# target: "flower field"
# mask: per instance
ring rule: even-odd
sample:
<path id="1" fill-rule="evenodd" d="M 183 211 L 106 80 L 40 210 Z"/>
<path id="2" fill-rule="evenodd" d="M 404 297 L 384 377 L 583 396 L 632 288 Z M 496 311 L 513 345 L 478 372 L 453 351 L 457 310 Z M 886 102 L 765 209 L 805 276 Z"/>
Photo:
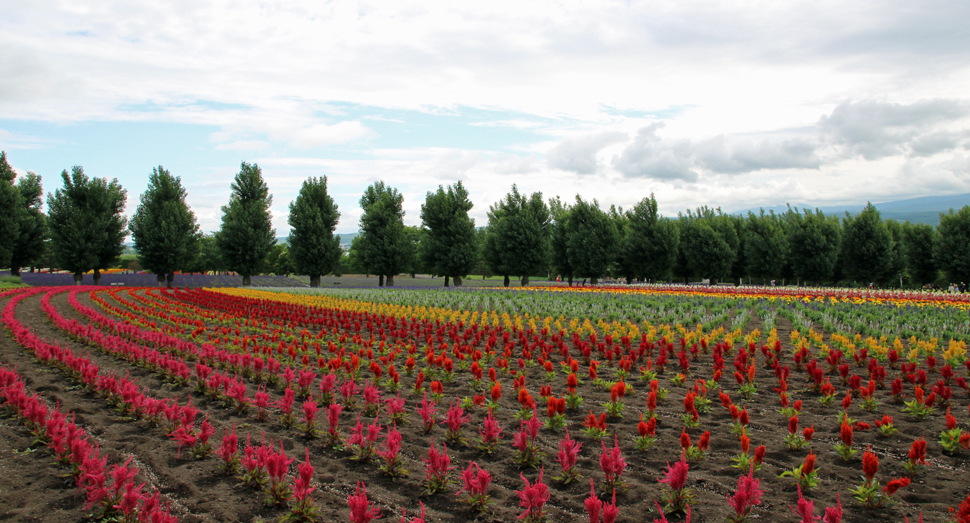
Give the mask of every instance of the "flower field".
<path id="1" fill-rule="evenodd" d="M 668 287 L 465 289 L 461 290 L 71 287 L 14 288 L 0 294 L 5 336 L 0 337 L 0 511 L 19 521 L 317 521 L 540 522 L 741 521 L 887 521 L 970 522 L 970 396 L 967 348 L 970 305 L 965 296 L 823 289 Z"/>

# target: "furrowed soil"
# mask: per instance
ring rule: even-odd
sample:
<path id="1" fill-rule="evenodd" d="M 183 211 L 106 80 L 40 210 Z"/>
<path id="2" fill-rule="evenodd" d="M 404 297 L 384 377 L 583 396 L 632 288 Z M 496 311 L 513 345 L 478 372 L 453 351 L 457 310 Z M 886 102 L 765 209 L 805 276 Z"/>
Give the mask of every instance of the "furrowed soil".
<path id="1" fill-rule="evenodd" d="M 253 410 L 241 415 L 218 400 L 196 392 L 192 385 L 178 386 L 160 376 L 72 338 L 54 326 L 40 306 L 42 293 L 19 302 L 14 317 L 42 338 L 88 356 L 105 373 L 127 376 L 156 397 L 192 401 L 215 428 L 212 445 L 217 448 L 225 431 L 236 427 L 242 452 L 247 436 L 283 447 L 292 461 L 290 476 L 308 452 L 315 468 L 313 497 L 321 521 L 350 521 L 347 500 L 359 482 L 366 482 L 367 494 L 383 515 L 375 521 L 399 522 L 403 508 L 409 517 L 417 515 L 423 502 L 427 522 L 514 522 L 521 513 L 518 491 L 538 478 L 540 469 L 518 467 L 510 440 L 520 424 L 512 417 L 519 409 L 508 374 L 499 373 L 504 392 L 496 416 L 504 429 L 502 441 L 491 455 L 483 455 L 474 444 L 484 413 L 480 406 L 470 410 L 471 421 L 463 428 L 467 445 L 448 445 L 453 479 L 447 492 L 424 496 L 424 462 L 432 442 L 440 449 L 445 437 L 444 414 L 454 397 L 470 397 L 482 389 L 471 389 L 469 372 L 456 370 L 453 382 L 444 384 L 438 426 L 426 435 L 416 409 L 421 399 L 413 394 L 414 377 L 401 376 L 401 396 L 406 398 L 407 423 L 396 425 L 404 438 L 401 453 L 408 477 L 391 478 L 381 472 L 377 458 L 364 463 L 351 460 L 351 451 L 326 448 L 322 439 L 307 439 L 298 429 L 282 426 L 278 410 L 272 408 L 267 421 L 258 421 Z M 780 412 L 773 371 L 764 368 L 760 352 L 756 360 L 759 393 L 749 401 L 742 400 L 732 376 L 734 351 L 728 356 L 722 384 L 738 406 L 747 405 L 751 418 L 747 430 L 752 450 L 761 443 L 768 447 L 763 466 L 755 475 L 765 493 L 749 517 L 764 521 L 801 521 L 791 510 L 799 499 L 793 481 L 777 476 L 800 465 L 810 450 L 817 452 L 820 486 L 804 494 L 815 503 L 815 514 L 834 504 L 840 493 L 846 522 L 917 520 L 921 511 L 926 522 L 948 521 L 950 509 L 966 498 L 970 476 L 967 453 L 944 455 L 937 439 L 946 426 L 942 410 L 919 422 L 890 402 L 889 390 L 877 390 L 878 412 L 864 412 L 855 398 L 849 415 L 868 424 L 890 413 L 898 432 L 887 438 L 879 438 L 877 428 L 855 432 L 854 447 L 861 452 L 845 463 L 832 451 L 839 438 L 838 411 L 847 386 L 838 383 L 838 373 L 830 374 L 839 392 L 831 406 L 823 406 L 809 388 L 805 372 L 794 368 L 787 320 L 778 318 L 778 334 L 791 374 L 788 381 L 791 401 L 803 400 L 799 428 L 814 425 L 816 432 L 809 445 L 792 452 L 784 444 L 789 422 Z M 286 508 L 266 506 L 263 493 L 222 472 L 217 456 L 196 460 L 161 428 L 120 414 L 103 398 L 80 387 L 60 371 L 39 362 L 7 334 L 0 337 L 0 365 L 16 368 L 30 391 L 44 395 L 49 406 L 72 412 L 113 464 L 131 459 L 141 472 L 136 482 L 145 482 L 145 492 L 157 488 L 171 504 L 172 513 L 185 522 L 234 522 L 277 521 L 287 513 Z M 646 410 L 648 385 L 629 376 L 635 391 L 626 395 L 624 418 L 608 420 L 609 434 L 601 443 L 582 434 L 583 420 L 591 411 L 599 415 L 610 398 L 605 387 L 595 387 L 580 367 L 582 408 L 565 413 L 571 437 L 583 443 L 578 462 L 583 478 L 567 485 L 552 478 L 562 472 L 555 458 L 564 433 L 542 428 L 537 441 L 545 454 L 543 478 L 551 493 L 545 509 L 550 522 L 588 521 L 583 501 L 590 495 L 590 477 L 595 481 L 599 498 L 609 503 L 613 495 L 598 491 L 604 477 L 598 462 L 604 447 L 612 448 L 615 435 L 627 464 L 615 497 L 621 523 L 659 519 L 655 501 L 662 501 L 662 485 L 657 481 L 681 455 L 683 399 L 694 377 L 710 379 L 711 356 L 702 354 L 683 387 L 671 384 L 678 362 L 672 353 L 666 372 L 659 375 L 660 386 L 671 391 L 657 407 L 657 445 L 643 453 L 636 448 L 638 414 Z M 47 450 L 9 413 L 0 414 L 0 521 L 90 522 L 83 496 Z M 741 445 L 730 430 L 731 418 L 712 389 L 710 411 L 700 415 L 700 427 L 687 430 L 694 443 L 705 430 L 711 433 L 710 446 L 703 459 L 690 465 L 688 485 L 694 492 L 693 522 L 720 522 L 733 513 L 727 501 L 743 472 L 731 467 Z M 897 503 L 866 510 L 852 498 L 849 489 L 859 484 L 862 473 L 861 454 L 869 446 L 880 459 L 877 479 L 884 485 L 892 478 L 903 477 L 910 443 L 921 436 L 928 441 L 927 466 L 895 498 Z M 460 471 L 475 461 L 494 477 L 487 492 L 493 502 L 483 515 L 471 510 L 454 494 L 461 488 Z M 545 403 L 538 394 L 541 385 L 551 384 L 556 397 L 564 393 L 566 376 L 559 367 L 555 349 L 556 380 L 545 382 L 545 371 L 538 364 L 526 368 L 526 387 L 539 404 L 539 418 L 545 421 Z M 51 303 L 62 316 L 86 324 L 90 321 L 68 304 L 68 290 L 53 295 Z M 963 390 L 955 387 L 950 407 L 964 428 L 968 425 L 968 399 Z M 374 420 L 357 409 L 344 409 L 339 428 L 346 439 L 359 416 L 365 426 Z M 76 295 L 81 304 L 109 314 L 85 292 Z M 282 386 L 265 388 L 272 402 L 282 398 Z M 604 361 L 600 366 L 600 378 L 611 379 L 614 370 Z M 101 293 L 110 304 L 126 309 L 130 306 Z M 246 379 L 250 399 L 259 385 Z M 319 412 L 321 430 L 326 428 L 325 410 Z M 684 514 L 670 514 L 669 521 L 684 521 Z M 760 320 L 753 318 L 746 330 L 760 327 Z M 866 377 L 866 369 L 853 367 L 852 371 Z M 0 309 L 10 301 L 0 298 Z M 299 398 L 293 411 L 301 412 Z M 931 373 L 930 385 L 939 377 Z"/>

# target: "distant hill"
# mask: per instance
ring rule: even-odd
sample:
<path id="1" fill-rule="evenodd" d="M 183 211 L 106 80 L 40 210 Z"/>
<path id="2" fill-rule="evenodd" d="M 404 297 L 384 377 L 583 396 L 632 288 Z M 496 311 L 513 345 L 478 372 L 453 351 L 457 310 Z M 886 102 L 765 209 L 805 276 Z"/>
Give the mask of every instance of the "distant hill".
<path id="1" fill-rule="evenodd" d="M 879 210 L 883 219 L 893 219 L 901 222 L 924 223 L 934 226 L 939 225 L 939 214 L 947 212 L 951 208 L 956 210 L 970 204 L 970 193 L 958 195 L 922 197 L 888 202 L 874 203 L 875 207 Z M 835 214 L 841 217 L 846 212 L 855 215 L 865 208 L 865 203 L 855 205 L 841 206 L 819 206 L 818 208 L 827 215 Z M 784 205 L 766 207 L 765 211 L 772 210 L 777 213 L 785 212 L 788 207 Z M 817 206 L 801 204 L 791 204 L 800 209 L 813 209 Z M 743 210 L 736 213 L 746 215 L 749 210 Z M 751 212 L 757 213 L 760 209 L 750 209 Z"/>
<path id="2" fill-rule="evenodd" d="M 343 250 L 349 250 L 352 241 L 360 232 L 353 232 L 351 233 L 335 233 L 335 235 L 340 237 L 340 245 Z M 288 240 L 288 236 L 286 237 L 276 237 L 277 244 L 285 244 Z"/>

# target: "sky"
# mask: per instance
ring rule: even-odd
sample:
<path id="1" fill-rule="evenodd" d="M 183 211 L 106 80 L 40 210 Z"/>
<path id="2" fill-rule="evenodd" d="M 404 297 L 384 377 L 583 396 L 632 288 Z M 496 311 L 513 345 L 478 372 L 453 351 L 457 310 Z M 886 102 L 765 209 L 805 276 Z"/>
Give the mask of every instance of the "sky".
<path id="1" fill-rule="evenodd" d="M 48 193 L 62 186 L 60 172 L 79 164 L 90 177 L 116 178 L 128 192 L 128 214 L 134 213 L 154 166 L 162 166 L 181 179 L 203 231 L 218 230 L 233 178 L 243 161 L 258 164 L 273 196 L 273 222 L 279 236 L 286 236 L 288 207 L 306 178 L 323 175 L 342 215 L 337 232 L 357 231 L 360 195 L 378 179 L 403 193 L 407 225 L 420 225 L 420 207 L 429 191 L 461 181 L 469 192 L 477 225 L 486 225 L 488 209 L 512 189 L 573 201 L 576 196 L 626 209 L 653 193 L 664 216 L 707 205 L 728 211 L 791 204 L 826 206 L 970 193 L 970 2 L 956 1 L 592 1 L 474 2 L 252 1 L 0 0 L 0 143 L 15 171 L 40 173 Z"/>

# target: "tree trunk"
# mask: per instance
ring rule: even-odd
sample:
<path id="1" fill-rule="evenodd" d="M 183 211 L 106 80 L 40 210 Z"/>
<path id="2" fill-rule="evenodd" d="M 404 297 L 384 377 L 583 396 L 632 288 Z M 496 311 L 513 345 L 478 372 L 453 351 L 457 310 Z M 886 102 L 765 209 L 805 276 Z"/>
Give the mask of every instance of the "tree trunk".
<path id="1" fill-rule="evenodd" d="M 94 285 L 98 286 L 100 283 L 101 277 L 101 273 L 99 269 L 95 269 L 93 275 Z"/>
<path id="2" fill-rule="evenodd" d="M 161 273 L 160 273 L 156 275 L 157 279 L 157 286 L 162 286 L 165 280 L 165 274 Z"/>
<path id="3" fill-rule="evenodd" d="M 384 275 L 382 274 L 377 276 L 379 276 L 379 287 L 383 287 L 384 285 Z"/>
<path id="4" fill-rule="evenodd" d="M 521 276 L 520 282 L 520 286 L 528 286 L 530 281 L 528 275 L 523 275 L 525 276 Z"/>
<path id="5" fill-rule="evenodd" d="M 386 284 L 386 286 L 394 286 L 394 275 L 387 275 Z"/>
<path id="6" fill-rule="evenodd" d="M 632 284 L 633 280 L 634 279 L 630 276 L 627 276 L 626 279 L 626 283 L 629 284 L 627 285 Z"/>
<path id="7" fill-rule="evenodd" d="M 462 278 L 459 276 L 454 276 L 453 280 L 454 284 L 455 287 L 459 287 L 462 286 Z"/>
<path id="8" fill-rule="evenodd" d="M 166 283 L 167 288 L 171 288 L 170 289 L 174 287 L 174 272 L 172 273 L 168 273 L 166 277 Z"/>
<path id="9" fill-rule="evenodd" d="M 449 277 L 450 276 L 446 275 L 444 277 L 444 287 L 449 287 Z"/>
<path id="10" fill-rule="evenodd" d="M 251 286 L 251 276 L 249 275 L 243 275 L 243 286 Z"/>
<path id="11" fill-rule="evenodd" d="M 319 287 L 320 285 L 321 276 L 319 275 L 311 275 L 310 278 L 310 287 L 315 288 Z"/>
<path id="12" fill-rule="evenodd" d="M 597 277 L 591 277 L 590 280 L 590 285 L 596 285 L 598 280 Z"/>
<path id="13" fill-rule="evenodd" d="M 568 283 L 571 288 L 573 285 L 573 276 L 571 275 L 570 274 L 567 278 Z"/>
<path id="14" fill-rule="evenodd" d="M 83 280 L 83 273 L 79 272 L 75 272 L 73 276 L 74 276 L 75 285 L 80 285 L 82 280 Z"/>
<path id="15" fill-rule="evenodd" d="M 510 277 L 507 273 L 505 276 L 504 274 L 504 287 L 509 287 L 510 283 Z"/>
<path id="16" fill-rule="evenodd" d="M 21 276 L 21 272 L 19 267 L 11 267 L 11 275 L 16 277 L 20 277 Z"/>

